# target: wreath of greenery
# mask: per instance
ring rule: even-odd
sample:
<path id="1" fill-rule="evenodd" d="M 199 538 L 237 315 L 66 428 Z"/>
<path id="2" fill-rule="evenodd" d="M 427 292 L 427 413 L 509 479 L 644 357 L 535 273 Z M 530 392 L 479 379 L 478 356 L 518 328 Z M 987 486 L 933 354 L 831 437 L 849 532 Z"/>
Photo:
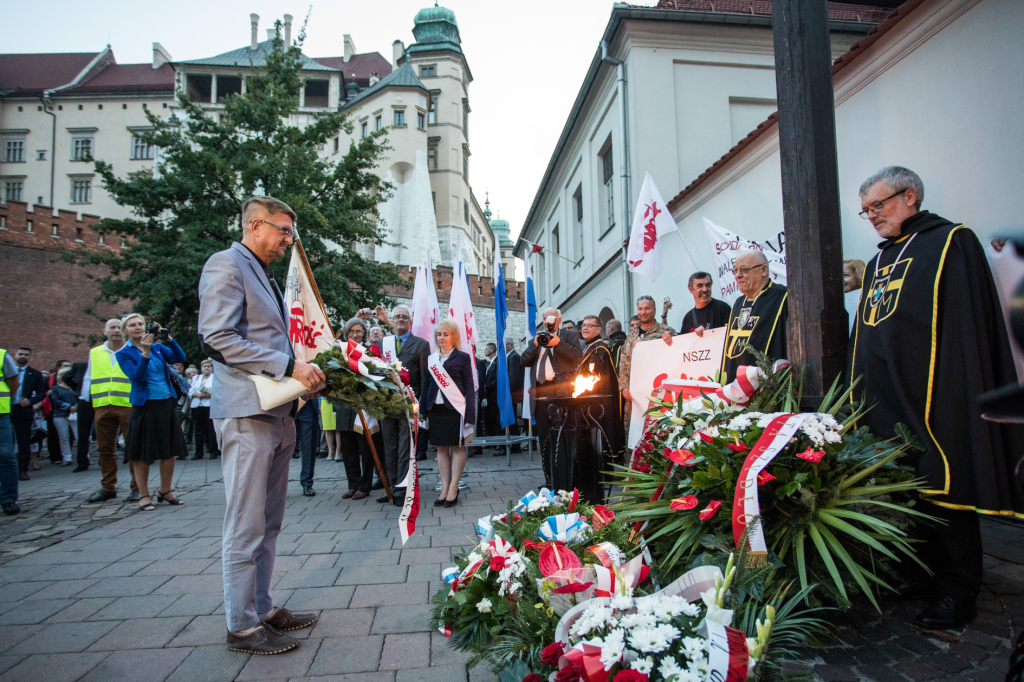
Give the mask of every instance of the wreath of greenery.
<path id="1" fill-rule="evenodd" d="M 321 395 L 333 405 L 364 411 L 368 415 L 378 420 L 390 417 L 403 417 L 411 407 L 397 384 L 386 378 L 385 371 L 371 364 L 368 368 L 373 376 L 380 379 L 368 378 L 354 372 L 348 367 L 341 349 L 334 347 L 317 355 L 312 362 L 324 372 L 326 379 L 326 386 Z"/>

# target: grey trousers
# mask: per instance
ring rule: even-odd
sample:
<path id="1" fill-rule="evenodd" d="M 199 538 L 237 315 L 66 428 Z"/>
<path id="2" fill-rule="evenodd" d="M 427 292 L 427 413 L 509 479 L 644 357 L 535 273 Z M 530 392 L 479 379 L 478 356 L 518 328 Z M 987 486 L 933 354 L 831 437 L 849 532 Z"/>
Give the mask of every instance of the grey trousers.
<path id="1" fill-rule="evenodd" d="M 410 433 L 407 421 L 404 416 L 400 418 L 386 418 L 380 422 L 382 436 L 384 444 L 384 465 L 391 487 L 397 487 L 402 485 L 408 473 L 410 449 Z"/>
<path id="2" fill-rule="evenodd" d="M 245 418 L 221 418 L 214 421 L 222 456 L 226 503 L 223 531 L 222 560 L 224 587 L 224 604 L 229 632 L 238 632 L 254 627 L 275 608 L 270 589 L 276 553 L 276 544 L 285 511 L 289 465 L 296 441 L 293 417 L 279 418 L 261 415 Z"/>

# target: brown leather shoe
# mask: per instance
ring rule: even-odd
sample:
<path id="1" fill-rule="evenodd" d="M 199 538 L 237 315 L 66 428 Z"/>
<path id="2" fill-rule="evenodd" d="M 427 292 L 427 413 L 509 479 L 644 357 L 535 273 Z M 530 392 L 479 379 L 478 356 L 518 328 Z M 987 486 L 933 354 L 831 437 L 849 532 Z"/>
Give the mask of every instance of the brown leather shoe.
<path id="1" fill-rule="evenodd" d="M 288 631 L 310 627 L 316 622 L 317 618 L 316 614 L 310 613 L 293 613 L 287 609 L 282 607 L 276 607 L 269 617 L 261 622 L 279 631 Z"/>
<path id="2" fill-rule="evenodd" d="M 363 499 L 369 496 L 368 492 L 360 491 L 356 491 L 353 495 L 351 499 L 358 500 Z"/>
<path id="3" fill-rule="evenodd" d="M 229 631 L 227 637 L 227 646 L 228 650 L 261 655 L 273 655 L 283 653 L 296 648 L 300 645 L 300 640 L 287 635 L 270 625 L 264 623 L 254 632 L 247 636 L 238 636 Z"/>
<path id="4" fill-rule="evenodd" d="M 354 489 L 352 489 L 343 494 L 343 499 L 349 499 L 353 497 L 353 496 L 357 491 Z"/>

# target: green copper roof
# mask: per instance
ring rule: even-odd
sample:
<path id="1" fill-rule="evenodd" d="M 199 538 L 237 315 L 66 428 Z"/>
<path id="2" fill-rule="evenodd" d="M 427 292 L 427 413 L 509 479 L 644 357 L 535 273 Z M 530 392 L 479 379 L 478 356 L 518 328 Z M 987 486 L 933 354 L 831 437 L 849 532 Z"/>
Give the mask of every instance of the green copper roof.
<path id="1" fill-rule="evenodd" d="M 194 65 L 229 66 L 261 66 L 265 64 L 267 54 L 273 49 L 273 41 L 267 40 L 257 44 L 257 50 L 251 50 L 248 46 L 208 58 L 178 62 L 179 64 Z M 338 70 L 319 63 L 305 55 L 301 55 L 302 62 L 301 69 L 308 71 L 338 72 Z"/>
<path id="2" fill-rule="evenodd" d="M 394 86 L 415 87 L 423 90 L 429 92 L 416 75 L 412 65 L 408 61 L 399 68 L 372 86 L 361 92 L 354 98 L 343 104 L 342 109 L 346 109 L 389 86 Z"/>
<path id="3" fill-rule="evenodd" d="M 407 48 L 407 53 L 446 49 L 461 52 L 461 40 L 458 26 L 454 13 L 449 9 L 435 5 L 419 11 L 414 19 L 413 32 L 416 42 Z"/>

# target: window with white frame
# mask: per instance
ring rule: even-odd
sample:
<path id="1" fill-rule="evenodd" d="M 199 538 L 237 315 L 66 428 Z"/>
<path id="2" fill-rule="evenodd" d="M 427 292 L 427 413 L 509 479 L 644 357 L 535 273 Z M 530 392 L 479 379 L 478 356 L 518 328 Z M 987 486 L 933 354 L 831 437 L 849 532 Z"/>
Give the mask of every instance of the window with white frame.
<path id="1" fill-rule="evenodd" d="M 405 127 L 405 110 L 394 110 L 394 127 Z"/>
<path id="2" fill-rule="evenodd" d="M 149 144 L 138 135 L 133 135 L 132 142 L 131 158 L 135 160 L 154 159 L 154 151 L 152 145 Z"/>
<path id="3" fill-rule="evenodd" d="M 4 162 L 11 163 L 25 162 L 25 139 L 6 139 L 4 146 Z"/>
<path id="4" fill-rule="evenodd" d="M 584 255 L 584 236 L 583 213 L 583 192 L 581 183 L 573 196 L 574 216 L 575 217 L 573 234 L 575 251 L 572 256 L 576 262 L 580 262 Z"/>
<path id="5" fill-rule="evenodd" d="M 72 182 L 72 193 L 71 202 L 76 204 L 87 203 L 91 203 L 91 180 L 85 179 L 74 179 Z"/>
<path id="6" fill-rule="evenodd" d="M 72 140 L 72 161 L 86 161 L 92 157 L 93 141 L 93 137 L 74 137 Z"/>
<path id="7" fill-rule="evenodd" d="M 428 124 L 437 124 L 436 112 L 437 114 L 437 99 L 440 95 L 439 91 L 436 93 L 432 92 L 430 96 L 430 103 L 428 113 Z"/>
<path id="8" fill-rule="evenodd" d="M 602 176 L 605 210 L 605 228 L 610 229 L 615 223 L 614 184 L 613 151 L 610 145 L 602 157 Z"/>
<path id="9" fill-rule="evenodd" d="M 425 117 L 423 113 L 417 113 L 417 127 L 421 130 L 425 128 Z"/>
<path id="10" fill-rule="evenodd" d="M 431 65 L 427 66 L 421 66 L 421 77 L 432 77 L 436 76 L 436 65 Z"/>
<path id="11" fill-rule="evenodd" d="M 551 249 L 553 254 L 551 271 L 552 281 L 552 291 L 556 291 L 560 285 L 560 242 L 559 227 L 557 223 L 551 232 Z"/>
<path id="12" fill-rule="evenodd" d="M 438 137 L 428 139 L 428 148 L 427 152 L 428 160 L 428 170 L 438 170 L 438 151 L 440 138 Z"/>
<path id="13" fill-rule="evenodd" d="M 375 117 L 375 130 L 379 131 L 383 128 L 382 121 L 382 117 L 383 116 L 379 115 Z"/>
<path id="14" fill-rule="evenodd" d="M 368 123 L 364 120 L 361 124 L 361 136 L 363 137 L 367 136 L 368 132 Z"/>
<path id="15" fill-rule="evenodd" d="M 23 181 L 4 181 L 4 197 L 5 201 L 22 201 L 23 193 Z"/>

